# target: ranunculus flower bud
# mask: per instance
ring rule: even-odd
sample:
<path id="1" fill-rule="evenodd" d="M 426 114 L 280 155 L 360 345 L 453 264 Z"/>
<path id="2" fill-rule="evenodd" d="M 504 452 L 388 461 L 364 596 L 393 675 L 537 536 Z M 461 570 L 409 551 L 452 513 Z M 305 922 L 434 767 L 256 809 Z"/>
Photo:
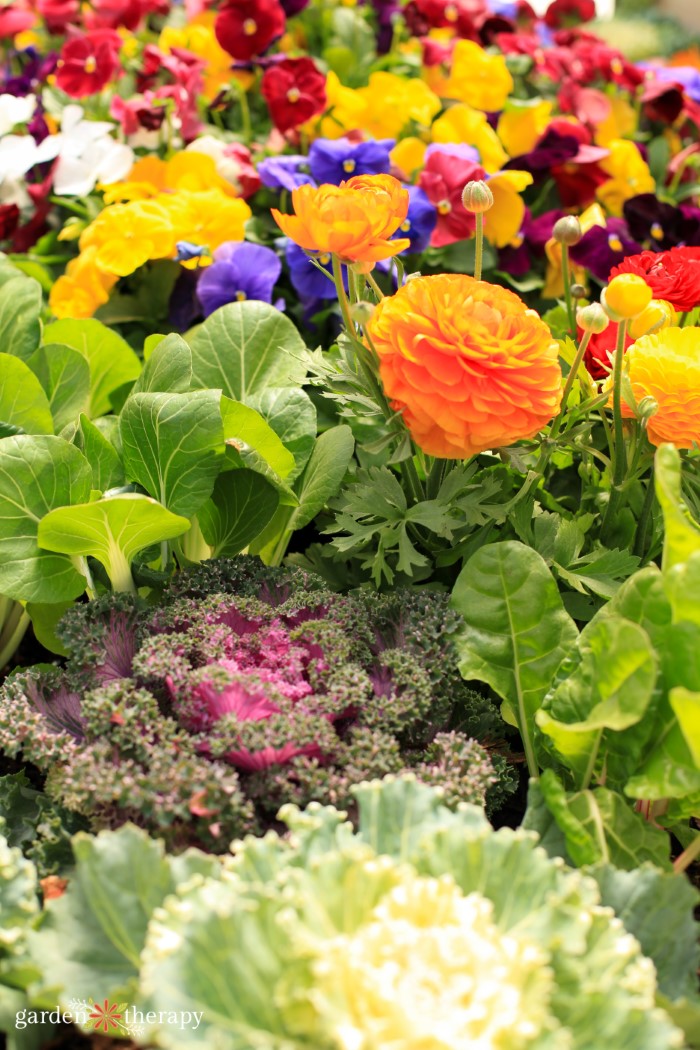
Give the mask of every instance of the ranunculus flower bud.
<path id="1" fill-rule="evenodd" d="M 631 337 L 635 340 L 669 326 L 675 321 L 675 313 L 670 303 L 663 300 L 652 300 L 644 311 L 631 321 L 628 330 Z"/>
<path id="2" fill-rule="evenodd" d="M 659 411 L 659 404 L 656 398 L 647 394 L 641 399 L 637 405 L 637 416 L 641 421 L 646 422 Z"/>
<path id="3" fill-rule="evenodd" d="M 576 314 L 576 320 L 579 327 L 585 332 L 590 332 L 595 335 L 600 334 L 606 330 L 609 324 L 609 319 L 601 305 L 598 303 L 593 303 L 587 306 L 579 308 Z"/>
<path id="4" fill-rule="evenodd" d="M 493 206 L 494 202 L 493 194 L 486 182 L 482 180 L 472 180 L 465 185 L 462 195 L 462 202 L 465 209 L 474 214 L 478 214 L 486 212 Z"/>
<path id="5" fill-rule="evenodd" d="M 573 283 L 571 286 L 571 295 L 576 299 L 583 299 L 586 295 L 586 289 L 582 284 L 578 283 Z"/>
<path id="6" fill-rule="evenodd" d="M 639 315 L 648 307 L 652 297 L 652 290 L 642 277 L 635 274 L 621 274 L 613 278 L 601 296 L 601 302 L 607 314 L 612 320 L 617 321 L 633 318 Z"/>
<path id="7" fill-rule="evenodd" d="M 355 322 L 363 326 L 367 324 L 375 310 L 375 305 L 367 301 L 359 301 L 351 306 L 350 311 L 352 317 Z"/>
<path id="8" fill-rule="evenodd" d="M 564 216 L 555 223 L 552 233 L 554 240 L 561 244 L 571 247 L 579 243 L 582 237 L 582 232 L 581 225 L 578 218 L 574 216 Z"/>

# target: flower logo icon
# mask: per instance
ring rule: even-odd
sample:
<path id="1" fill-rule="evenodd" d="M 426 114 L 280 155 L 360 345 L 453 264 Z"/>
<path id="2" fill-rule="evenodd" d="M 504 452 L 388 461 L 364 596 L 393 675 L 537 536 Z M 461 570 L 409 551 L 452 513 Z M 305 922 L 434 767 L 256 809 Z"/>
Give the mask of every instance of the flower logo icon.
<path id="1" fill-rule="evenodd" d="M 122 1016 L 122 1007 L 116 1003 L 111 1003 L 106 998 L 102 1006 L 93 1002 L 93 1011 L 89 1016 L 92 1021 L 94 1019 L 93 1029 L 97 1031 L 101 1029 L 105 1034 L 110 1031 L 119 1030 L 122 1026 L 120 1023 Z"/>

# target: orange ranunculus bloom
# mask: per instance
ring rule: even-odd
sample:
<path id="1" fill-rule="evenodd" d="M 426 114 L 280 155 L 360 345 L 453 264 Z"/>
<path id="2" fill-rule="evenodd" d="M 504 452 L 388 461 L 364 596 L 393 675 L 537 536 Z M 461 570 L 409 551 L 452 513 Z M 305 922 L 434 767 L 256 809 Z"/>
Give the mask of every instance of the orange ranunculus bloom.
<path id="1" fill-rule="evenodd" d="M 458 459 L 534 436 L 558 411 L 562 392 L 562 377 L 558 360 L 558 348 L 547 325 L 511 291 L 458 273 L 410 279 L 395 295 L 381 300 L 366 328 L 378 355 L 381 379 L 394 408 L 403 411 L 404 420 L 417 445 L 432 456 Z"/>
<path id="2" fill-rule="evenodd" d="M 410 239 L 389 239 L 406 219 L 410 195 L 393 176 L 385 174 L 356 176 L 338 186 L 327 184 L 316 188 L 305 184 L 291 192 L 295 215 L 285 215 L 272 208 L 272 215 L 284 233 L 305 250 L 336 254 L 343 262 L 376 262 L 393 256 L 409 246 Z"/>
<path id="3" fill-rule="evenodd" d="M 700 444 L 700 330 L 695 327 L 666 327 L 656 333 L 640 338 L 626 351 L 622 366 L 627 369 L 634 398 L 639 406 L 643 398 L 652 398 L 656 403 L 656 411 L 650 417 L 647 424 L 647 434 L 652 444 L 673 443 L 676 447 L 689 449 Z M 635 414 L 623 399 L 621 407 L 623 416 L 630 417 Z"/>

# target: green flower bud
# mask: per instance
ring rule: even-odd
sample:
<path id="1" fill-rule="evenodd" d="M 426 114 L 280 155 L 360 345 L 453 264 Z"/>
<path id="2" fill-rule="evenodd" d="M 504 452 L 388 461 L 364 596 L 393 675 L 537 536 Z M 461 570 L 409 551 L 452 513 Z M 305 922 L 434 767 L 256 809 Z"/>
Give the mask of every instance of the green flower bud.
<path id="1" fill-rule="evenodd" d="M 350 311 L 353 320 L 360 325 L 363 326 L 367 324 L 375 310 L 375 305 L 367 301 L 359 301 L 351 306 Z"/>
<path id="2" fill-rule="evenodd" d="M 579 308 L 576 314 L 576 320 L 579 327 L 585 332 L 590 332 L 593 334 L 599 334 L 605 331 L 610 323 L 608 317 L 602 307 L 599 303 L 593 303 L 587 306 Z"/>
<path id="3" fill-rule="evenodd" d="M 582 239 L 582 229 L 578 218 L 574 216 L 564 216 L 555 223 L 552 233 L 554 240 L 563 245 L 570 247 L 576 245 Z"/>
<path id="4" fill-rule="evenodd" d="M 462 202 L 465 209 L 474 214 L 484 213 L 490 209 L 494 203 L 494 198 L 492 192 L 485 181 L 481 180 L 472 180 L 465 185 L 462 195 Z"/>

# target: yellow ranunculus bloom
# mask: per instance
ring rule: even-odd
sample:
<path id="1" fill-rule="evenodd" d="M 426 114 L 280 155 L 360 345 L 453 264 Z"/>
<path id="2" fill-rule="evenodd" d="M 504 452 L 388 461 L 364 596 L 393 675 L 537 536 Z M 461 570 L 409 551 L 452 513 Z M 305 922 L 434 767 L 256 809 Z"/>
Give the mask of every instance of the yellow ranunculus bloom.
<path id="1" fill-rule="evenodd" d="M 537 99 L 528 100 L 508 99 L 498 121 L 497 133 L 506 151 L 513 157 L 522 155 L 532 150 L 547 127 L 552 113 L 552 104 L 549 100 Z"/>
<path id="2" fill-rule="evenodd" d="M 607 147 L 611 154 L 600 162 L 600 166 L 611 177 L 597 189 L 597 196 L 600 201 L 613 216 L 621 216 L 624 203 L 627 199 L 645 193 L 654 192 L 656 188 L 655 181 L 637 146 L 631 140 L 615 139 L 608 143 Z"/>
<path id="3" fill-rule="evenodd" d="M 639 339 L 626 351 L 624 361 L 635 400 L 638 404 L 645 398 L 653 398 L 658 405 L 646 424 L 649 439 L 655 446 L 669 441 L 679 448 L 689 448 L 700 445 L 700 329 L 693 327 L 684 328 L 668 327 Z M 632 416 L 632 410 L 622 401 L 623 416 Z"/>
<path id="4" fill-rule="evenodd" d="M 464 103 L 460 103 L 452 106 L 434 122 L 431 129 L 433 141 L 437 143 L 464 143 L 474 146 L 479 152 L 482 165 L 489 174 L 499 171 L 509 159 L 496 133 L 489 124 L 485 114 Z"/>
<path id="5" fill-rule="evenodd" d="M 458 40 L 453 52 L 451 70 L 445 88 L 448 97 L 463 102 L 485 112 L 494 112 L 502 110 L 515 85 L 503 55 L 492 55 L 471 40 Z"/>

